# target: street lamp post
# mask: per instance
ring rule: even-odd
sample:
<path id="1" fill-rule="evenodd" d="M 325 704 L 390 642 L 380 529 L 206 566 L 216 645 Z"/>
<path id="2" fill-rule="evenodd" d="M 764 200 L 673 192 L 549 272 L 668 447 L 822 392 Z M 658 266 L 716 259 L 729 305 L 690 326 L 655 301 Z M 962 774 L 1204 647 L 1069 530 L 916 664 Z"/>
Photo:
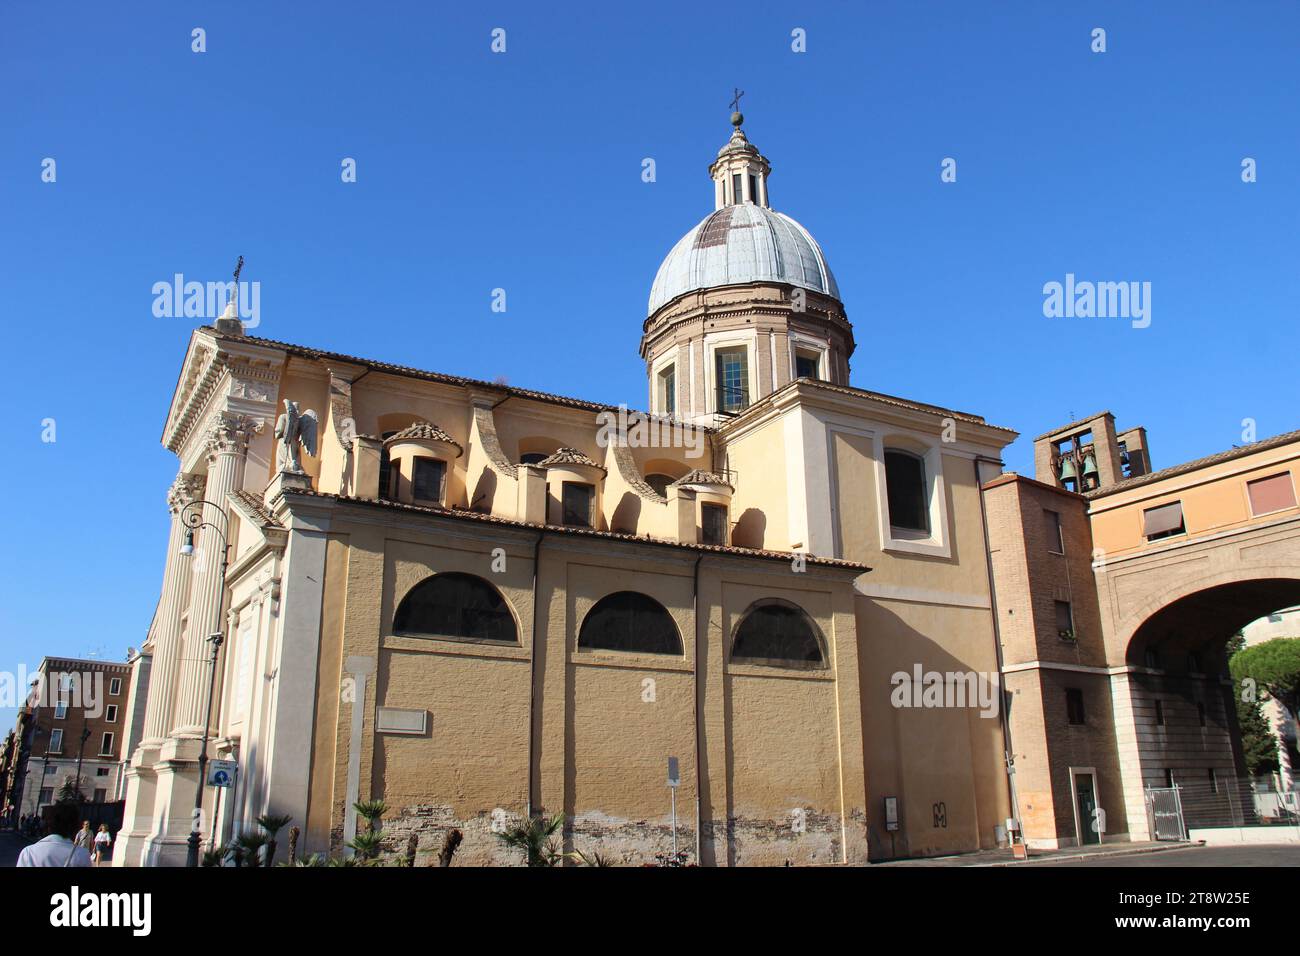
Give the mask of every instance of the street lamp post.
<path id="1" fill-rule="evenodd" d="M 74 778 L 74 791 L 76 794 L 79 802 L 85 802 L 85 795 L 81 792 L 82 770 L 85 744 L 90 737 L 91 733 L 88 728 L 87 721 L 83 718 L 83 729 L 80 736 L 80 741 L 76 774 Z"/>
<path id="2" fill-rule="evenodd" d="M 212 502 L 200 499 L 187 504 L 180 514 L 181 520 L 187 527 L 180 553 L 186 557 L 194 553 L 194 530 L 208 527 L 221 538 L 221 556 L 219 594 L 223 597 L 218 603 L 217 617 L 212 634 L 208 639 L 212 646 L 209 689 L 198 766 L 198 772 L 191 832 L 188 838 L 186 867 L 198 867 L 201 841 L 200 828 L 208 753 L 207 755 L 219 651 L 224 638 L 220 625 L 228 560 L 228 520 L 223 509 Z M 203 519 L 204 505 L 211 507 L 216 515 L 221 517 L 221 525 Z"/>
<path id="3" fill-rule="evenodd" d="M 201 749 L 198 760 L 198 782 L 196 788 L 195 803 L 192 820 L 192 829 L 188 839 L 187 860 L 187 867 L 197 867 L 201 840 L 199 826 L 202 815 L 202 806 L 208 756 L 207 752 L 215 686 L 216 669 L 220 647 L 223 641 L 223 635 L 219 631 L 208 638 L 212 645 L 210 681 Z"/>

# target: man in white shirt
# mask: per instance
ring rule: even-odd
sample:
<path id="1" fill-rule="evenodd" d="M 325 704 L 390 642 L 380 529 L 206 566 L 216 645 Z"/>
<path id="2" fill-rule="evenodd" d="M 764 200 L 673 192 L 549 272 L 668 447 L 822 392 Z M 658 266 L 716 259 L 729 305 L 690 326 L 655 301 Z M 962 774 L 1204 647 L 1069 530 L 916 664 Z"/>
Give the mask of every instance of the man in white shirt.
<path id="1" fill-rule="evenodd" d="M 21 850 L 16 866 L 21 867 L 90 867 L 92 858 L 87 850 L 74 844 L 73 838 L 78 830 L 79 812 L 75 804 L 54 804 L 47 817 L 52 834 Z"/>

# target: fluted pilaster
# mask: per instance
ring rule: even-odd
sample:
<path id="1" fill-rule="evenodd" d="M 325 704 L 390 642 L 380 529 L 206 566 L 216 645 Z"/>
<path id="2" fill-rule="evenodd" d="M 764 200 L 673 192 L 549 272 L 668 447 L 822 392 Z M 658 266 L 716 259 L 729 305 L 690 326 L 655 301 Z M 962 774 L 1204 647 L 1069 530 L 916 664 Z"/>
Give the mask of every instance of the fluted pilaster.
<path id="1" fill-rule="evenodd" d="M 219 416 L 210 426 L 208 437 L 208 473 L 203 506 L 203 521 L 211 525 L 195 533 L 196 556 L 200 560 L 193 570 L 188 617 L 172 734 L 197 736 L 202 734 L 210 675 L 210 634 L 225 630 L 222 612 L 225 597 L 222 576 L 223 549 L 222 534 L 227 528 L 226 497 L 241 483 L 251 422 L 247 418 Z"/>
<path id="2" fill-rule="evenodd" d="M 145 743 L 160 741 L 171 727 L 181 655 L 181 617 L 188 599 L 191 585 L 191 560 L 179 553 L 185 531 L 180 515 L 183 508 L 202 494 L 203 480 L 201 476 L 179 474 L 168 492 L 167 500 L 171 521 L 164 575 L 154 634 L 154 645 L 143 736 Z"/>

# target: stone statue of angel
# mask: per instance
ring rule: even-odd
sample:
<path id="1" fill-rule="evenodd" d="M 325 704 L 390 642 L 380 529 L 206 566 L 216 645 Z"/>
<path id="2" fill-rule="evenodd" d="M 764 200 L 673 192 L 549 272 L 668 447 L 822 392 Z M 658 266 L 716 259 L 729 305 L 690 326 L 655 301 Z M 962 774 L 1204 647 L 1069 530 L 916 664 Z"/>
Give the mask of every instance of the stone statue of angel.
<path id="1" fill-rule="evenodd" d="M 279 471 L 297 474 L 303 474 L 299 451 L 300 447 L 313 457 L 317 452 L 318 416 L 313 409 L 301 413 L 297 402 L 285 399 L 285 411 L 278 416 L 274 433 L 277 440 L 277 467 Z"/>

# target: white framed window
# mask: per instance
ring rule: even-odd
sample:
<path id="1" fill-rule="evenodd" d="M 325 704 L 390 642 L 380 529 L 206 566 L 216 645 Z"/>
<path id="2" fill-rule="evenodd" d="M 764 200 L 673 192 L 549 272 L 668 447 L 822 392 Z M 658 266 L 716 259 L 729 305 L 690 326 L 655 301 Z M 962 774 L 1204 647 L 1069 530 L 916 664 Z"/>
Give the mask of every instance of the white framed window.
<path id="1" fill-rule="evenodd" d="M 806 378 L 823 381 L 830 381 L 829 356 L 829 346 L 826 341 L 792 331 L 789 335 L 790 373 L 791 380 Z"/>
<path id="2" fill-rule="evenodd" d="M 66 700 L 60 700 L 56 703 L 54 717 L 56 719 L 65 719 L 67 714 L 67 709 L 68 705 Z"/>
<path id="3" fill-rule="evenodd" d="M 106 722 L 113 723 L 117 722 L 118 705 L 107 705 L 106 708 L 105 718 Z"/>
<path id="4" fill-rule="evenodd" d="M 115 736 L 114 732 L 104 732 L 101 740 L 100 755 L 112 755 L 113 747 Z"/>
<path id="5" fill-rule="evenodd" d="M 662 416 L 677 417 L 682 409 L 678 400 L 681 390 L 681 374 L 678 349 L 674 346 L 653 362 L 650 371 L 651 392 L 650 397 L 650 407 L 653 413 Z"/>
<path id="6" fill-rule="evenodd" d="M 715 367 L 715 410 L 727 413 L 738 413 L 750 405 L 749 372 L 749 353 L 747 348 L 742 346 L 715 349 L 714 355 Z"/>
<path id="7" fill-rule="evenodd" d="M 122 686 L 122 680 L 120 677 L 110 678 L 109 695 L 112 696 L 116 696 L 120 695 Z"/>
<path id="8" fill-rule="evenodd" d="M 943 557 L 951 556 L 941 448 L 936 439 L 923 435 L 893 433 L 875 438 L 878 513 L 882 550 L 907 552 Z"/>
<path id="9" fill-rule="evenodd" d="M 63 751 L 63 729 L 53 729 L 51 733 L 49 744 L 48 753 L 55 754 L 61 754 Z"/>
<path id="10" fill-rule="evenodd" d="M 756 352 L 757 330 L 749 329 L 706 334 L 704 345 L 706 410 L 711 413 L 736 414 L 758 398 L 758 386 Z"/>

